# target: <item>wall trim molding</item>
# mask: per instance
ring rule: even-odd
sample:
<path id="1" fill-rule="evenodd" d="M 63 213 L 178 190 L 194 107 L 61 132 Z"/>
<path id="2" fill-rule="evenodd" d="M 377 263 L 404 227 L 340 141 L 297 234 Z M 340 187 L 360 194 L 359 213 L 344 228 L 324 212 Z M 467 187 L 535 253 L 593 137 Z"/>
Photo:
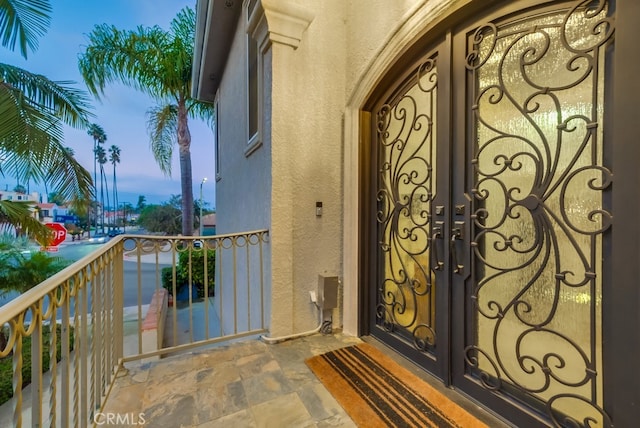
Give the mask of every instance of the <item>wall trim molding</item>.
<path id="1" fill-rule="evenodd" d="M 308 10 L 292 2 L 280 0 L 262 0 L 261 3 L 267 23 L 268 28 L 267 30 L 269 39 L 272 43 L 276 43 L 292 47 L 294 50 L 298 48 L 302 40 L 304 33 L 314 19 L 315 15 Z"/>

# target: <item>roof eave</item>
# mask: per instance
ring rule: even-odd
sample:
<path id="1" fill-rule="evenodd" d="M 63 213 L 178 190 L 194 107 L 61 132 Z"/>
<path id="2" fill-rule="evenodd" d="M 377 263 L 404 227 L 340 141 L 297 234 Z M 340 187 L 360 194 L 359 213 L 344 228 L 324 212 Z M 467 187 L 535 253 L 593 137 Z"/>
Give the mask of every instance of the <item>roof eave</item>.
<path id="1" fill-rule="evenodd" d="M 198 0 L 196 11 L 196 30 L 194 54 L 194 64 L 192 76 L 192 97 L 201 101 L 212 102 L 220 84 L 239 18 L 242 6 L 241 0 Z"/>

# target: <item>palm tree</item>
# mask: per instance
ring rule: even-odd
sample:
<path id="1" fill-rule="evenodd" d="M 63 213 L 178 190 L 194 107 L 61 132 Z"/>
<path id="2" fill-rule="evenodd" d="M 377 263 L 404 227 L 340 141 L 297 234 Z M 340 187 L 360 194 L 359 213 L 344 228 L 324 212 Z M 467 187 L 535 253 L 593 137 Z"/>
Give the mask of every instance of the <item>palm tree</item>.
<path id="1" fill-rule="evenodd" d="M 116 170 L 116 164 L 121 162 L 119 161 L 121 160 L 120 155 L 121 151 L 119 147 L 115 145 L 111 145 L 109 149 L 109 160 L 113 166 L 113 200 L 115 208 L 114 211 L 116 223 L 117 226 L 117 213 L 119 204 L 118 203 L 117 187 Z"/>
<path id="2" fill-rule="evenodd" d="M 104 130 L 100 125 L 94 123 L 89 126 L 87 130 L 87 134 L 91 136 L 93 140 L 94 166 L 93 174 L 93 178 L 95 201 L 97 203 L 98 192 L 97 191 L 97 148 L 99 144 L 103 144 L 107 140 L 107 136 Z M 97 213 L 96 211 L 94 220 L 95 230 L 95 234 L 97 231 Z"/>
<path id="3" fill-rule="evenodd" d="M 19 184 L 13 188 L 13 192 L 24 194 L 28 193 L 27 192 L 27 190 L 24 185 Z"/>
<path id="4" fill-rule="evenodd" d="M 109 198 L 107 181 L 106 176 L 104 169 L 104 166 L 107 162 L 107 158 L 105 149 L 100 145 L 98 145 L 95 152 L 95 157 L 99 165 L 100 183 L 100 204 L 102 208 L 101 211 L 101 227 L 102 233 L 104 233 L 105 209 L 107 209 L 109 205 Z M 106 192 L 107 204 L 105 205 L 104 201 L 105 197 Z"/>
<path id="5" fill-rule="evenodd" d="M 146 197 L 143 195 L 139 195 L 135 210 L 136 211 L 139 215 L 146 206 Z"/>
<path id="6" fill-rule="evenodd" d="M 172 21 L 168 33 L 157 26 L 147 28 L 139 27 L 135 30 L 124 31 L 105 24 L 96 26 L 89 35 L 89 43 L 84 53 L 80 55 L 79 68 L 90 91 L 97 97 L 103 94 L 107 83 L 120 82 L 139 90 L 158 100 L 158 105 L 147 111 L 147 128 L 149 133 L 152 152 L 161 170 L 167 175 L 171 176 L 171 161 L 174 143 L 178 143 L 181 175 L 182 212 L 182 235 L 193 235 L 193 191 L 190 149 L 191 139 L 188 124 L 188 117 L 212 122 L 214 106 L 191 98 L 191 73 L 193 65 L 193 48 L 195 25 L 195 11 L 184 7 Z"/>
<path id="7" fill-rule="evenodd" d="M 81 128 L 88 124 L 88 99 L 83 92 L 68 86 L 71 82 L 54 82 L 45 77 L 8 64 L 0 63 L 0 153 L 2 157 L 2 166 L 5 171 L 12 171 L 21 182 L 48 183 L 76 207 L 88 202 L 92 195 L 91 179 L 89 173 L 63 147 L 63 124 Z M 29 51 L 36 51 L 38 38 L 45 33 L 49 25 L 51 9 L 49 0 L 2 0 L 0 4 L 0 42 L 3 47 L 13 50 L 18 46 L 21 54 L 26 58 Z M 32 217 L 30 205 L 0 200 L 0 217 L 27 232 L 46 239 L 49 230 Z"/>

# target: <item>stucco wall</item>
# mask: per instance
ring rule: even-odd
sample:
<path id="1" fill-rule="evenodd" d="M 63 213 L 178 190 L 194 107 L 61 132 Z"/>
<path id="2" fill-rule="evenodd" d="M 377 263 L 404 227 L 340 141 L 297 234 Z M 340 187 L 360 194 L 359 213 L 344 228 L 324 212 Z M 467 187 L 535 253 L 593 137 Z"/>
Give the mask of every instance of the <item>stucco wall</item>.
<path id="1" fill-rule="evenodd" d="M 273 245 L 273 305 L 281 311 L 273 316 L 272 332 L 277 335 L 309 330 L 318 325 L 319 319 L 318 311 L 310 301 L 309 292 L 317 290 L 318 275 L 337 276 L 341 271 L 341 228 L 342 208 L 341 167 L 341 120 L 344 102 L 345 28 L 343 17 L 344 4 L 340 1 L 303 1 L 295 3 L 313 14 L 313 20 L 305 32 L 298 49 L 273 43 L 273 113 L 272 118 L 273 170 L 273 210 L 272 215 Z M 316 202 L 322 202 L 322 216 L 316 216 Z M 289 313 L 281 302 L 291 306 Z"/>
<path id="2" fill-rule="evenodd" d="M 433 0 L 350 0 L 348 4 L 347 17 L 348 32 L 346 38 L 348 49 L 348 54 L 346 58 L 346 86 L 345 97 L 349 97 L 355 87 L 361 80 L 363 75 L 371 65 L 372 60 L 380 51 L 385 43 L 391 38 L 398 28 L 414 10 L 429 2 L 433 3 Z"/>
<path id="3" fill-rule="evenodd" d="M 317 289 L 318 274 L 344 277 L 346 309 L 350 314 L 348 331 L 354 332 L 357 309 L 357 201 L 359 190 L 357 179 L 357 161 L 358 131 L 353 106 L 358 108 L 394 59 L 400 55 L 407 45 L 389 43 L 395 39 L 410 40 L 430 23 L 426 22 L 406 25 L 406 21 L 439 13 L 457 0 L 299 0 L 293 1 L 271 0 L 264 6 L 290 4 L 307 12 L 313 17 L 297 48 L 274 41 L 265 55 L 265 84 L 263 146 L 250 156 L 245 158 L 246 132 L 245 17 L 241 17 L 220 89 L 220 149 L 221 179 L 217 184 L 218 233 L 266 227 L 270 229 L 271 253 L 270 278 L 272 315 L 270 319 L 271 335 L 278 336 L 312 329 L 318 322 L 318 312 L 310 302 L 309 291 Z M 323 202 L 323 216 L 316 217 L 316 202 Z M 334 327 L 341 326 L 340 311 L 335 311 Z"/>
<path id="4" fill-rule="evenodd" d="M 247 147 L 247 128 L 246 44 L 244 22 L 242 16 L 233 40 L 230 54 L 221 82 L 218 95 L 218 115 L 219 137 L 218 152 L 220 169 L 219 174 L 220 178 L 216 183 L 216 231 L 217 235 L 262 229 L 270 229 L 271 181 L 270 125 L 265 123 L 266 129 L 263 139 L 263 145 L 246 157 L 244 152 Z M 222 325 L 228 329 L 233 327 L 234 313 L 231 309 L 234 304 L 233 296 L 234 278 L 230 275 L 233 262 L 231 251 L 219 258 L 226 268 L 224 278 L 215 286 L 223 292 L 216 295 L 223 300 L 222 304 L 229 310 L 224 311 Z M 263 248 L 264 254 L 264 271 L 265 297 L 271 294 L 270 286 L 271 266 L 270 259 L 271 247 L 267 245 Z M 246 284 L 246 272 L 239 268 L 239 277 L 235 278 L 237 284 Z M 269 320 L 271 311 L 270 302 L 267 300 L 265 320 Z M 270 115 L 270 102 L 267 96 L 265 103 L 265 112 Z M 253 284 L 257 285 L 257 271 L 250 272 Z M 259 320 L 257 306 L 252 320 Z M 271 73 L 266 73 L 265 78 L 268 82 Z M 270 61 L 270 55 L 264 61 Z M 254 262 L 253 267 L 260 266 Z"/>
<path id="5" fill-rule="evenodd" d="M 397 30 L 400 23 L 427 1 L 403 0 L 322 0 L 298 0 L 292 3 L 314 16 L 297 49 L 273 43 L 272 130 L 272 231 L 273 307 L 278 309 L 272 317 L 272 332 L 286 334 L 312 329 L 318 321 L 318 315 L 309 298 L 309 291 L 317 289 L 318 275 L 343 276 L 343 191 L 343 116 L 348 99 L 374 58 Z M 334 311 L 334 327 L 341 327 L 341 311 Z M 315 215 L 316 202 L 323 202 L 323 217 Z M 348 310 L 355 313 L 358 307 L 351 305 Z M 288 2 L 270 0 L 271 4 Z M 357 197 L 357 190 L 351 197 Z"/>
<path id="6" fill-rule="evenodd" d="M 269 132 L 265 132 L 266 138 L 261 146 L 248 157 L 243 153 L 247 146 L 247 128 L 246 42 L 242 18 L 238 26 L 219 91 L 219 150 L 220 180 L 216 182 L 217 233 L 221 234 L 266 228 L 270 226 L 270 191 L 271 187 L 270 166 L 271 162 Z"/>

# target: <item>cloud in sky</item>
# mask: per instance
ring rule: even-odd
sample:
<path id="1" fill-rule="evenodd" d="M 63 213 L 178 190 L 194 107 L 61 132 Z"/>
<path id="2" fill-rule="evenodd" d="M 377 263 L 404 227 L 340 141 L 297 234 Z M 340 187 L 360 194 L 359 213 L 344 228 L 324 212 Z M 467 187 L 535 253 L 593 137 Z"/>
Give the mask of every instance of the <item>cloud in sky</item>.
<path id="1" fill-rule="evenodd" d="M 39 42 L 39 48 L 25 60 L 17 53 L 2 49 L 2 61 L 46 76 L 50 79 L 58 81 L 76 81 L 75 87 L 86 89 L 77 65 L 77 58 L 87 44 L 87 36 L 95 25 L 105 23 L 124 30 L 131 30 L 140 25 L 147 26 L 157 25 L 166 30 L 170 22 L 183 7 L 195 8 L 195 0 L 116 0 L 104 1 L 52 0 L 52 21 L 48 32 Z M 146 129 L 146 111 L 156 103 L 144 94 L 118 84 L 110 84 L 106 89 L 101 101 L 93 101 L 95 117 L 92 121 L 103 127 L 107 135 L 106 148 L 114 144 L 121 148 L 121 162 L 117 167 L 118 184 L 121 200 L 136 203 L 138 195 L 146 195 L 148 202 L 156 203 L 168 200 L 172 194 L 180 194 L 180 172 L 176 145 L 172 167 L 172 177 L 168 178 L 163 175 L 152 156 Z M 199 187 L 202 177 L 214 177 L 214 158 L 213 133 L 205 123 L 189 120 L 192 139 L 191 151 L 194 197 L 199 198 Z M 73 149 L 77 160 L 93 174 L 93 141 L 84 130 L 67 128 L 65 132 L 65 144 Z M 210 179 L 203 187 L 203 199 L 212 207 L 215 201 L 215 181 Z M 15 180 L 8 177 L 0 177 L 0 188 L 15 187 Z M 111 164 L 105 165 L 107 176 L 111 177 Z"/>

